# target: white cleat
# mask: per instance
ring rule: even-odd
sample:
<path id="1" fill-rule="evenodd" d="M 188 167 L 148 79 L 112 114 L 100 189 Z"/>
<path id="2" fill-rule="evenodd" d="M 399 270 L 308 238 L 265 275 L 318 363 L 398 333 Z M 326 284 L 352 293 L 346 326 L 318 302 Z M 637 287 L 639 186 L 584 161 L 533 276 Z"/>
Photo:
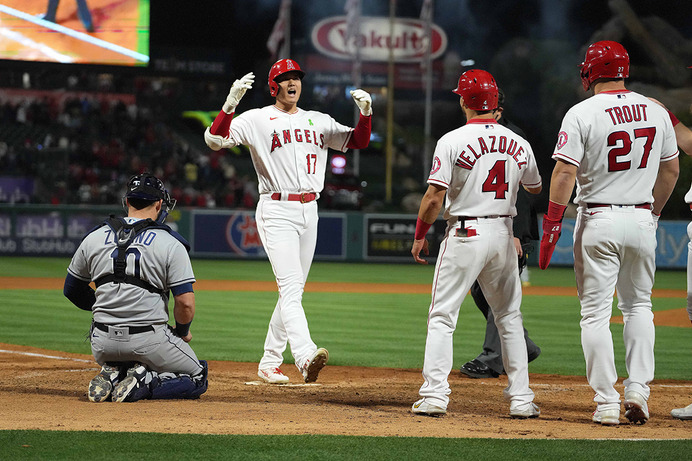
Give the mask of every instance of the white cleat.
<path id="1" fill-rule="evenodd" d="M 328 360 L 329 356 L 328 351 L 324 348 L 318 348 L 315 352 L 311 358 L 304 367 L 301 371 L 303 375 L 305 383 L 315 382 L 321 369 L 325 366 Z"/>
<path id="2" fill-rule="evenodd" d="M 692 420 L 692 404 L 691 404 L 684 408 L 673 409 L 670 414 L 675 418 L 683 420 Z"/>
<path id="3" fill-rule="evenodd" d="M 635 424 L 645 424 L 649 418 L 648 406 L 645 398 L 639 393 L 635 391 L 626 391 L 625 394 L 624 406 L 626 411 L 625 413 L 625 417 Z"/>
<path id="4" fill-rule="evenodd" d="M 259 377 L 266 382 L 272 384 L 283 384 L 289 382 L 289 378 L 285 375 L 282 372 L 277 366 L 272 368 L 260 369 L 258 371 L 258 377 Z"/>
<path id="5" fill-rule="evenodd" d="M 538 406 L 533 402 L 529 402 L 529 403 L 510 408 L 510 416 L 513 418 L 525 419 L 528 418 L 537 418 L 540 414 L 540 410 Z"/>
<path id="6" fill-rule="evenodd" d="M 436 405 L 429 403 L 424 398 L 415 402 L 412 406 L 411 411 L 415 414 L 426 416 L 441 416 L 446 414 L 446 409 Z"/>
<path id="7" fill-rule="evenodd" d="M 598 410 L 598 409 L 594 411 L 592 417 L 592 421 L 596 423 L 607 426 L 612 426 L 619 425 L 620 409 Z"/>

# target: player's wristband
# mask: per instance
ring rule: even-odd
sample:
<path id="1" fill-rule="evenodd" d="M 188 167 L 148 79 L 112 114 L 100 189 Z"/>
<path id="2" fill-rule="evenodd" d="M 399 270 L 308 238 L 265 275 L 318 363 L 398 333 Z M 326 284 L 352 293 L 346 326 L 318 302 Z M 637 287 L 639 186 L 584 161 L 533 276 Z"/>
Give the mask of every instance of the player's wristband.
<path id="1" fill-rule="evenodd" d="M 562 205 L 552 201 L 549 201 L 548 209 L 545 216 L 551 221 L 558 222 L 562 221 L 565 211 L 567 207 L 566 205 Z"/>
<path id="2" fill-rule="evenodd" d="M 425 238 L 425 236 L 432 225 L 432 223 L 427 223 L 423 221 L 419 218 L 417 218 L 416 228 L 414 237 L 416 240 L 420 240 Z"/>
<path id="3" fill-rule="evenodd" d="M 176 326 L 175 328 L 176 334 L 182 338 L 188 335 L 190 328 L 192 322 L 185 323 L 183 324 L 176 322 Z"/>
<path id="4" fill-rule="evenodd" d="M 666 109 L 667 110 L 671 121 L 673 126 L 675 127 L 676 125 L 680 123 L 679 120 L 670 110 Z"/>
<path id="5" fill-rule="evenodd" d="M 219 135 L 225 137 L 229 135 L 229 129 L 234 113 L 233 111 L 229 114 L 221 110 L 213 122 L 210 128 L 210 133 L 214 135 Z"/>

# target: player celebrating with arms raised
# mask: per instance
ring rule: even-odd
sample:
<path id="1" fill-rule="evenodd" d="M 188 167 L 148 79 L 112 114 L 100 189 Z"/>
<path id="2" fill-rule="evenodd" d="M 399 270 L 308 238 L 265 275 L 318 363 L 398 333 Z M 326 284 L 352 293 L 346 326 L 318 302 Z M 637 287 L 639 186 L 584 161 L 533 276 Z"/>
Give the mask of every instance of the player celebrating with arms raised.
<path id="1" fill-rule="evenodd" d="M 503 366 L 510 381 L 503 394 L 510 400 L 510 416 L 518 418 L 538 417 L 540 410 L 533 402 L 534 394 L 529 387 L 527 351 L 520 308 L 522 292 L 512 227 L 512 217 L 516 215 L 516 197 L 521 183 L 530 193 L 541 193 L 542 183 L 531 146 L 525 139 L 497 122 L 493 113 L 498 104 L 498 88 L 492 75 L 485 71 L 473 69 L 462 74 L 454 92 L 460 96 L 460 105 L 467 119 L 467 124 L 448 133 L 438 140 L 428 181 L 429 186 L 421 202 L 411 254 L 417 263 L 428 264 L 419 254 L 428 254 L 428 244 L 425 235 L 437 217 L 446 195 L 444 216 L 448 223 L 445 237 L 440 246 L 433 283 L 432 300 L 430 305 L 423 371 L 424 383 L 418 392 L 422 398 L 413 404 L 412 413 L 430 416 L 446 414 L 450 391 L 448 379 L 453 359 L 453 335 L 461 305 L 472 284 L 477 280 L 493 313 L 501 340 Z"/>
<path id="2" fill-rule="evenodd" d="M 581 67 L 581 76 L 584 90 L 593 89 L 594 95 L 571 108 L 564 117 L 553 157 L 556 161 L 551 180 L 549 209 L 544 217 L 539 260 L 540 269 L 546 269 L 560 234 L 562 218 L 576 181 L 578 213 L 574 231 L 574 264 L 578 294 L 581 306 L 581 336 L 588 382 L 596 393 L 594 399 L 597 404 L 592 420 L 603 425 L 619 425 L 620 395 L 614 387 L 618 377 L 615 365 L 612 337 L 609 326 L 615 289 L 624 321 L 623 336 L 626 350 L 625 415 L 631 422 L 644 424 L 649 417 L 647 401 L 650 393 L 649 383 L 654 377 L 654 329 L 651 299 L 655 270 L 656 222 L 673 189 L 679 173 L 677 147 L 673 127 L 665 109 L 643 96 L 626 89 L 624 81 L 629 75 L 629 55 L 620 43 L 600 40 L 589 47 Z"/>
<path id="3" fill-rule="evenodd" d="M 329 148 L 341 151 L 367 148 L 371 132 L 371 96 L 360 88 L 350 92 L 361 113 L 359 121 L 355 129 L 340 124 L 328 115 L 315 111 L 306 111 L 297 106 L 301 93 L 304 73 L 296 62 L 290 59 L 283 59 L 276 62 L 269 71 L 268 82 L 271 95 L 276 98 L 275 105 L 249 110 L 234 118 L 235 107 L 254 81 L 252 72 L 234 82 L 222 109 L 203 137 L 211 149 L 231 148 L 240 144 L 248 146 L 258 178 L 260 197 L 256 211 L 256 221 L 260 237 L 273 269 L 279 290 L 279 298 L 270 322 L 264 348 L 264 354 L 259 364 L 258 376 L 268 383 L 284 383 L 290 380 L 280 371 L 287 340 L 297 366 L 306 382 L 314 382 L 329 358 L 325 348 L 317 348 L 311 337 L 302 304 L 302 295 L 316 246 L 318 214 L 317 199 L 323 188 Z"/>

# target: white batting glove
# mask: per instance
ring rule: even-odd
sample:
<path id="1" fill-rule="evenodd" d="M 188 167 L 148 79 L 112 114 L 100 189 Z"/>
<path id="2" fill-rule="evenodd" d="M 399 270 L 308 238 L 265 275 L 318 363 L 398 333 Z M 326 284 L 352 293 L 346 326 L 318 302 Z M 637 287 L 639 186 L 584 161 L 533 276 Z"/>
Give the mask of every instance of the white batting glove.
<path id="1" fill-rule="evenodd" d="M 361 89 L 351 90 L 350 92 L 356 104 L 359 108 L 362 115 L 367 116 L 372 115 L 372 100 L 370 94 L 365 91 Z"/>
<path id="2" fill-rule="evenodd" d="M 251 88 L 254 81 L 254 73 L 250 72 L 241 78 L 242 79 L 235 80 L 230 90 L 222 109 L 228 114 L 233 112 L 247 90 Z"/>

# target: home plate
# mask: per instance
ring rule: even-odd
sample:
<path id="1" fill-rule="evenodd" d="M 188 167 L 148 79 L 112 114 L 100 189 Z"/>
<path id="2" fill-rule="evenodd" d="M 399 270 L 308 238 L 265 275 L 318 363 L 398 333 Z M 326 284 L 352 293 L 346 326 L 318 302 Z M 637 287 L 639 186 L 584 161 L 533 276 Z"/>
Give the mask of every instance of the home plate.
<path id="1" fill-rule="evenodd" d="M 267 383 L 263 381 L 250 381 L 245 383 L 245 385 L 251 385 L 253 386 L 266 385 L 284 387 L 302 387 L 317 386 L 321 386 L 321 383 L 293 383 L 277 384 L 273 384 Z"/>

